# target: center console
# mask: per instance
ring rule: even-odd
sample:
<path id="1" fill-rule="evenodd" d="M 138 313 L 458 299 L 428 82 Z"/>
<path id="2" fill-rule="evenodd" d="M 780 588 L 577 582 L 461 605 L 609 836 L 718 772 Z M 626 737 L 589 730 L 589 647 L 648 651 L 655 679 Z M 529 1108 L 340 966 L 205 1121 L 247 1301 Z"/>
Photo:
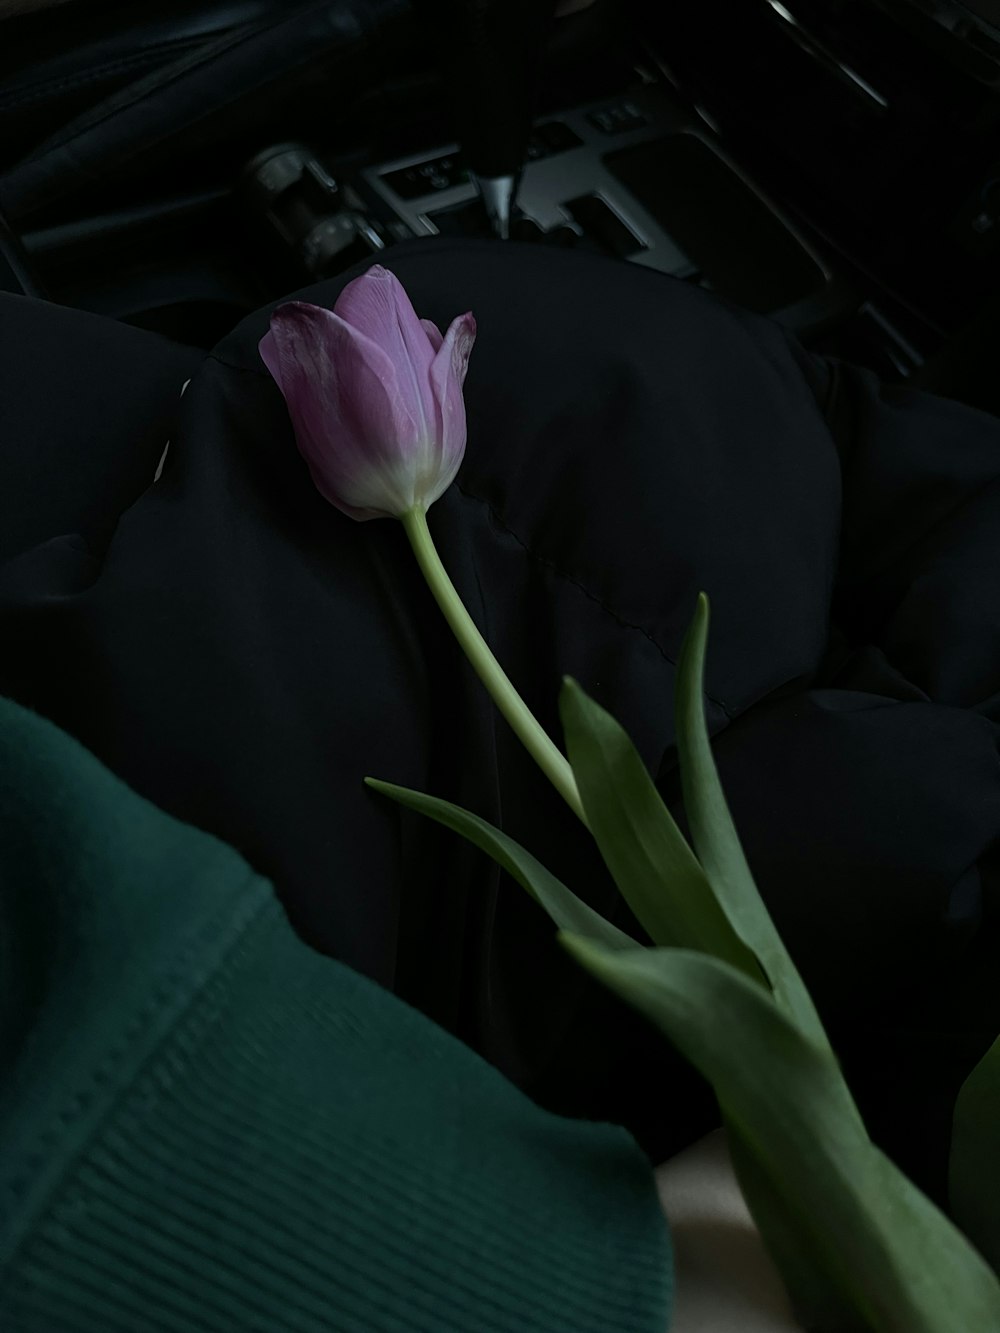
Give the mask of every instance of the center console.
<path id="1" fill-rule="evenodd" d="M 595 0 L 588 8 L 551 25 L 510 240 L 499 244 L 576 248 L 699 286 L 783 322 L 815 348 L 869 366 L 886 378 L 922 382 L 988 405 L 1000 341 L 993 315 L 1000 279 L 1000 0 Z M 245 313 L 312 279 L 329 276 L 413 236 L 493 236 L 462 157 L 433 32 L 408 0 L 369 0 L 371 22 L 360 40 L 347 1 L 330 9 L 341 23 L 325 55 L 308 24 L 272 50 L 271 27 L 254 30 L 255 63 L 246 69 L 243 38 L 205 62 L 181 61 L 177 77 L 138 81 L 132 93 L 142 116 L 88 114 L 39 164 L 30 158 L 5 177 L 21 268 L 29 266 L 51 297 L 209 347 Z M 293 56 L 316 61 L 312 81 L 296 77 Z M 952 363 L 936 381 L 926 370 L 947 353 Z M 260 78 L 274 85 L 267 100 L 258 91 Z M 275 32 L 289 27 L 275 8 Z"/>
<path id="2" fill-rule="evenodd" d="M 532 130 L 509 242 L 580 249 L 652 269 L 717 292 L 748 308 L 767 313 L 801 332 L 818 328 L 843 313 L 852 299 L 817 246 L 728 155 L 708 128 L 676 99 L 664 78 L 640 64 L 630 84 L 617 93 L 540 115 Z M 280 145 L 251 164 L 250 178 L 259 203 L 317 276 L 357 256 L 359 245 L 375 252 L 405 238 L 439 235 L 492 237 L 486 215 L 456 143 L 445 142 L 365 166 L 334 181 L 331 164 L 320 163 L 299 145 Z M 320 213 L 289 209 L 289 197 L 315 195 L 315 181 L 324 177 L 339 191 L 344 210 L 354 219 L 353 250 L 349 227 Z M 299 231 L 294 236 L 286 220 L 294 213 Z"/>

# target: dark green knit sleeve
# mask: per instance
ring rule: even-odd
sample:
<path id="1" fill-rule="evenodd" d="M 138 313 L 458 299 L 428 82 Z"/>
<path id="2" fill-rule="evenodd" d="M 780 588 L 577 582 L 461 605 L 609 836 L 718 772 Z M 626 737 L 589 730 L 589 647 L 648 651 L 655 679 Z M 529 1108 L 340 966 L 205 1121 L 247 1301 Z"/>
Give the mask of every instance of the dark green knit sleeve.
<path id="1" fill-rule="evenodd" d="M 230 847 L 144 802 L 55 726 L 9 701 L 0 699 L 0 1326 L 8 1333 L 390 1333 L 531 1333 L 662 1333 L 669 1325 L 672 1273 L 669 1237 L 647 1160 L 623 1128 L 561 1119 L 536 1107 L 479 1057 L 395 997 L 303 944 L 292 932 L 271 889 Z"/>

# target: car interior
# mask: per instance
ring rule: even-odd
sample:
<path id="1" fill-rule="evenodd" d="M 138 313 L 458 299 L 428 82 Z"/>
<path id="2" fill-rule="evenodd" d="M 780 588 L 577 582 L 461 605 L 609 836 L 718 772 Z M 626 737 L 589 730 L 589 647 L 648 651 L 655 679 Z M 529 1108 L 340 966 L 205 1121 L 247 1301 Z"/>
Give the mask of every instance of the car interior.
<path id="1" fill-rule="evenodd" d="M 0 16 L 0 289 L 42 296 L 209 349 L 248 312 L 413 238 L 442 234 L 515 244 L 585 249 L 694 283 L 785 325 L 813 350 L 868 367 L 889 383 L 908 382 L 997 412 L 997 305 L 1000 222 L 1000 0 L 563 0 L 323 0 L 162 0 L 141 6 L 98 0 L 6 0 Z M 500 212 L 490 191 L 504 179 L 514 183 Z"/>

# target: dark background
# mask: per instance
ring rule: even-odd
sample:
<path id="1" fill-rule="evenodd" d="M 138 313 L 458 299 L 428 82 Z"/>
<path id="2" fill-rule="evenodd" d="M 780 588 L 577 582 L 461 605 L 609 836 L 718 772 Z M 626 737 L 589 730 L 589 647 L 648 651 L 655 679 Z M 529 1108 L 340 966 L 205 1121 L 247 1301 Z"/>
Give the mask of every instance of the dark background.
<path id="1" fill-rule="evenodd" d="M 348 177 L 361 166 L 447 140 L 455 134 L 454 106 L 439 65 L 450 11 L 443 0 L 336 0 L 331 4 L 291 5 L 269 0 L 187 0 L 137 6 L 72 0 L 59 6 L 6 18 L 0 28 L 0 206 L 8 221 L 7 258 L 22 281 L 60 302 L 113 315 L 201 347 L 211 346 L 245 314 L 313 276 L 269 229 L 242 183 L 248 161 L 287 140 L 309 145 L 336 177 Z M 700 0 L 695 6 L 660 0 L 597 0 L 591 7 L 548 24 L 536 108 L 538 115 L 625 89 L 642 61 L 827 259 L 844 293 L 835 316 L 802 331 L 805 342 L 870 367 L 888 380 L 905 380 L 995 410 L 997 236 L 1000 232 L 1000 12 L 984 0 Z M 746 227 L 721 204 L 714 220 L 740 266 Z"/>

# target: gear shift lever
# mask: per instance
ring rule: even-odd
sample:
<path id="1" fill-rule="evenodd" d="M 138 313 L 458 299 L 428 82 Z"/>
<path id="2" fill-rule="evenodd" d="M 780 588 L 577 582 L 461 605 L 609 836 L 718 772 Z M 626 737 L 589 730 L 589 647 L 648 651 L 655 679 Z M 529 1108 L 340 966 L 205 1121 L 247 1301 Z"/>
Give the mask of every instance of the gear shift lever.
<path id="1" fill-rule="evenodd" d="M 555 0 L 424 0 L 424 5 L 437 19 L 443 49 L 442 68 L 446 88 L 450 91 L 456 129 L 465 162 L 477 186 L 494 230 L 503 239 L 508 239 L 513 208 L 531 129 L 541 55 L 555 7 Z"/>

